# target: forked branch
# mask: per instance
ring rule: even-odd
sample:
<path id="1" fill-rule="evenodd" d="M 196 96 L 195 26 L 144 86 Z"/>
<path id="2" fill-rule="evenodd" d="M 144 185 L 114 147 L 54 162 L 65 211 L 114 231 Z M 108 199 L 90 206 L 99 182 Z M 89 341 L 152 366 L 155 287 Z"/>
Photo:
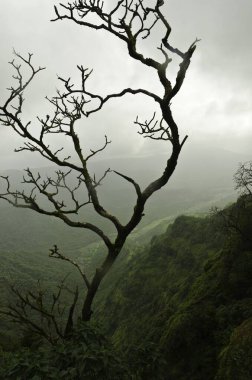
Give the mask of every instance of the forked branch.
<path id="1" fill-rule="evenodd" d="M 51 250 L 50 248 L 50 253 L 49 255 L 50 257 L 58 259 L 69 262 L 70 263 L 77 268 L 80 274 L 83 279 L 84 283 L 88 290 L 90 288 L 90 284 L 88 280 L 86 275 L 78 263 L 70 258 L 66 256 L 61 253 L 60 252 L 56 244 L 54 246 Z"/>
<path id="2" fill-rule="evenodd" d="M 11 286 L 11 293 L 16 299 L 15 303 L 10 303 L 8 307 L 0 310 L 0 314 L 8 316 L 13 322 L 29 327 L 33 332 L 47 340 L 49 343 L 54 344 L 60 339 L 64 339 L 68 338 L 74 322 L 74 314 L 78 298 L 78 287 L 73 293 L 65 284 L 65 277 L 58 286 L 57 291 L 52 293 L 51 298 L 49 293 L 41 287 L 39 280 L 34 291 L 29 291 L 25 292 L 20 290 L 15 286 Z M 67 292 L 73 295 L 73 300 L 68 310 L 63 302 L 62 297 L 63 292 Z"/>
<path id="3" fill-rule="evenodd" d="M 69 226 L 87 229 L 97 234 L 103 241 L 107 249 L 107 254 L 101 266 L 97 268 L 92 279 L 87 279 L 79 264 L 61 254 L 56 245 L 51 251 L 51 256 L 69 262 L 77 268 L 88 290 L 83 298 L 82 320 L 87 321 L 91 318 L 93 301 L 101 282 L 108 272 L 121 251 L 127 238 L 140 222 L 144 214 L 145 205 L 150 196 L 167 184 L 175 170 L 181 150 L 187 138 L 180 138 L 179 131 L 171 110 L 171 99 L 180 91 L 197 44 L 197 38 L 185 52 L 170 44 L 171 27 L 161 9 L 164 4 L 163 0 L 150 0 L 147 7 L 145 0 L 119 0 L 112 8 L 106 3 L 100 0 L 76 0 L 55 8 L 55 18 L 51 21 L 67 20 L 88 28 L 105 31 L 115 36 L 125 43 L 130 57 L 155 71 L 158 82 L 162 87 L 162 95 L 144 88 L 125 88 L 120 91 L 103 96 L 94 93 L 88 89 L 88 80 L 93 71 L 77 65 L 80 75 L 80 82 L 76 86 L 70 78 L 57 77 L 63 86 L 63 91 L 57 91 L 56 96 L 47 99 L 54 112 L 49 115 L 37 118 L 39 137 L 34 132 L 31 121 L 24 123 L 21 118 L 24 102 L 23 93 L 36 74 L 44 68 L 34 68 L 30 53 L 27 59 L 16 53 L 17 58 L 30 69 L 30 76 L 24 80 L 21 66 L 14 61 L 10 63 L 15 71 L 16 87 L 11 87 L 8 99 L 0 108 L 0 121 L 6 126 L 11 128 L 25 139 L 24 145 L 16 151 L 36 152 L 63 170 L 57 170 L 55 179 L 49 176 L 44 180 L 27 168 L 23 183 L 29 186 L 29 192 L 13 190 L 8 177 L 2 177 L 5 187 L 0 197 L 16 207 L 29 208 L 39 213 L 59 218 Z M 89 161 L 109 147 L 110 141 L 106 135 L 104 144 L 98 149 L 87 147 L 90 151 L 88 155 L 84 154 L 76 126 L 80 120 L 101 110 L 107 102 L 116 98 L 121 98 L 125 95 L 143 95 L 155 101 L 159 111 L 143 122 L 137 117 L 135 123 L 140 129 L 138 133 L 145 138 L 164 141 L 170 144 L 171 150 L 161 174 L 142 190 L 136 180 L 118 171 L 107 169 L 99 179 L 89 171 Z M 102 205 L 97 192 L 97 188 L 111 171 L 134 186 L 136 199 L 132 214 L 125 225 L 114 215 Z M 115 234 L 110 236 L 94 224 L 81 220 L 71 219 L 71 214 L 77 214 L 80 209 L 87 205 L 92 206 L 97 215 L 109 221 L 114 226 Z M 159 59 L 144 55 L 139 48 L 139 40 L 146 40 L 159 23 L 162 29 L 162 37 L 157 47 L 160 53 Z M 77 160 L 71 156 L 60 146 L 55 150 L 47 140 L 54 134 L 62 135 L 70 141 Z M 179 57 L 180 62 L 174 82 L 167 76 L 167 68 L 173 56 Z M 67 182 L 71 170 L 76 174 L 77 182 L 73 187 Z M 67 206 L 61 195 L 63 190 L 70 196 L 71 206 Z M 45 197 L 50 205 L 49 209 L 41 207 L 40 196 Z M 77 290 L 69 314 L 71 316 L 78 298 Z M 18 308 L 13 314 L 24 313 L 25 319 L 25 309 Z M 70 318 L 67 330 L 70 331 L 72 327 L 72 319 Z"/>
<path id="4" fill-rule="evenodd" d="M 165 126 L 164 125 L 164 121 L 163 117 L 160 121 L 155 119 L 156 113 L 154 113 L 152 118 L 149 121 L 145 120 L 144 122 L 140 122 L 137 117 L 135 122 L 134 123 L 140 127 L 140 130 L 141 131 L 137 132 L 145 138 L 149 138 L 155 140 L 159 140 L 168 141 L 172 142 L 172 136 L 171 134 L 169 125 Z"/>

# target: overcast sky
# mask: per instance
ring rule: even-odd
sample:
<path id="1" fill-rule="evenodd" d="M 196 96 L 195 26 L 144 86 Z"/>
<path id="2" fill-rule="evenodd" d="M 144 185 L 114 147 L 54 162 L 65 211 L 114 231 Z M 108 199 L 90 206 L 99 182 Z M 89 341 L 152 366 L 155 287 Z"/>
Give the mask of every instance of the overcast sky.
<path id="1" fill-rule="evenodd" d="M 189 139 L 185 148 L 187 152 L 193 151 L 197 146 L 215 149 L 222 149 L 250 155 L 252 139 L 252 45 L 252 0 L 167 0 L 163 10 L 172 27 L 171 42 L 182 50 L 186 50 L 196 37 L 201 38 L 187 75 L 185 83 L 173 104 L 174 116 L 179 126 L 181 135 L 189 134 Z M 46 66 L 47 70 L 40 73 L 27 92 L 24 116 L 27 120 L 48 114 L 45 96 L 53 96 L 58 85 L 57 74 L 67 78 L 71 76 L 77 83 L 79 79 L 75 65 L 81 64 L 85 67 L 95 68 L 89 83 L 89 90 L 103 94 L 118 91 L 126 87 L 142 87 L 160 92 L 160 86 L 153 70 L 143 67 L 128 57 L 126 47 L 123 42 L 103 32 L 94 32 L 67 21 L 49 22 L 54 16 L 53 5 L 58 3 L 52 0 L 1 0 L 0 25 L 0 44 L 1 48 L 0 67 L 0 103 L 4 101 L 6 94 L 5 88 L 10 86 L 12 74 L 8 63 L 12 58 L 12 48 L 25 55 L 28 51 L 34 53 L 34 61 L 37 65 Z M 147 155 L 166 151 L 167 144 L 144 140 L 137 134 L 137 130 L 132 124 L 137 114 L 144 119 L 152 117 L 153 103 L 142 97 L 128 96 L 123 100 L 109 103 L 100 114 L 95 115 L 81 124 L 79 132 L 86 149 L 95 148 L 102 144 L 105 132 L 113 143 L 109 145 L 106 156 L 117 156 Z M 13 153 L 14 148 L 21 144 L 18 138 L 5 127 L 0 127 L 0 169 L 18 168 L 29 166 L 48 165 L 37 158 L 21 153 Z M 158 26 L 152 40 L 146 42 L 143 48 L 144 54 L 157 56 L 159 30 Z M 170 67 L 171 80 L 174 80 L 174 66 Z M 107 4 L 113 0 L 104 0 Z"/>

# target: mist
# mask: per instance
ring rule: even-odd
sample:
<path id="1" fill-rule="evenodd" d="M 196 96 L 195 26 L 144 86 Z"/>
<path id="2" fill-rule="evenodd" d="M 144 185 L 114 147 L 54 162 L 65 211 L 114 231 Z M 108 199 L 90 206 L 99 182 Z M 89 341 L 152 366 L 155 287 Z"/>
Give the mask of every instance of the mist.
<path id="1" fill-rule="evenodd" d="M 178 1 L 172 0 L 165 5 L 165 11 L 172 26 L 171 42 L 175 45 L 185 50 L 197 37 L 201 39 L 194 56 L 183 87 L 173 103 L 172 107 L 175 119 L 179 127 L 181 136 L 190 135 L 186 145 L 187 152 L 196 150 L 216 152 L 226 151 L 249 156 L 252 139 L 251 124 L 252 111 L 250 106 L 252 98 L 251 74 L 251 49 L 248 49 L 252 28 L 250 20 L 252 5 L 249 0 L 244 0 L 239 4 L 235 1 L 214 1 L 209 4 L 205 1 Z M 52 1 L 21 1 L 14 0 L 1 6 L 1 34 L 0 39 L 2 51 L 0 65 L 1 72 L 0 83 L 1 99 L 5 99 L 7 95 L 6 88 L 13 82 L 11 69 L 7 62 L 13 59 L 12 52 L 13 48 L 22 53 L 33 52 L 35 64 L 47 67 L 33 82 L 25 95 L 24 118 L 32 121 L 35 129 L 37 125 L 36 116 L 44 116 L 51 110 L 44 96 L 52 97 L 60 86 L 56 76 L 70 77 L 77 83 L 81 80 L 75 65 L 81 64 L 94 70 L 89 82 L 90 90 L 103 95 L 121 90 L 125 87 L 145 87 L 150 90 L 159 91 L 159 85 L 151 69 L 142 67 L 129 58 L 125 46 L 121 42 L 105 33 L 82 29 L 77 25 L 65 22 L 49 22 L 54 16 Z M 150 141 L 139 136 L 133 123 L 137 115 L 145 119 L 151 118 L 156 106 L 141 96 L 126 96 L 125 98 L 109 102 L 101 112 L 81 122 L 78 131 L 84 148 L 88 151 L 102 144 L 105 133 L 113 141 L 101 158 L 135 157 L 152 156 L 154 160 L 158 152 L 164 154 L 170 149 L 167 143 Z M 1 126 L 0 153 L 0 169 L 18 169 L 29 166 L 34 167 L 47 166 L 48 162 L 35 154 L 12 152 L 23 143 L 13 132 Z M 146 54 L 159 54 L 155 44 L 160 31 L 156 28 L 152 39 L 141 46 Z M 175 80 L 175 70 L 178 64 L 175 59 L 170 68 L 171 80 Z M 71 150 L 70 143 L 65 139 L 56 143 L 63 145 L 67 151 Z M 202 155 L 201 160 L 210 160 Z M 181 156 L 181 166 L 185 164 Z"/>

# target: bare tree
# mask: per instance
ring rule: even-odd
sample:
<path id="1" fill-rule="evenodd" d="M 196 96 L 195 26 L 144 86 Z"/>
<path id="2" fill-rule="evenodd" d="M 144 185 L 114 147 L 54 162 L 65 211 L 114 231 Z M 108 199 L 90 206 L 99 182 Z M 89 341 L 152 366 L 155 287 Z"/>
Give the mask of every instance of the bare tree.
<path id="1" fill-rule="evenodd" d="M 243 195 L 251 195 L 252 193 L 252 161 L 247 161 L 249 162 L 241 163 L 239 167 L 234 176 L 234 179 L 236 186 L 235 188 L 240 191 Z"/>
<path id="2" fill-rule="evenodd" d="M 35 289 L 25 292 L 15 286 L 11 285 L 10 289 L 15 298 L 15 302 L 11 302 L 6 307 L 0 310 L 0 314 L 5 315 L 13 322 L 19 324 L 23 327 L 27 327 L 29 331 L 34 333 L 45 339 L 48 343 L 55 344 L 59 340 L 67 339 L 71 334 L 73 329 L 74 321 L 73 317 L 79 294 L 77 286 L 74 292 L 66 286 L 66 276 L 57 286 L 56 291 L 51 294 L 49 294 L 48 290 L 42 287 L 39 280 L 37 283 Z M 73 300 L 69 308 L 67 308 L 62 298 L 63 293 L 68 293 L 73 296 Z"/>
<path id="3" fill-rule="evenodd" d="M 107 250 L 106 258 L 90 280 L 79 267 L 86 287 L 86 293 L 84 297 L 81 317 L 82 321 L 89 321 L 92 314 L 92 303 L 102 280 L 112 266 L 123 247 L 127 238 L 142 219 L 145 204 L 153 194 L 167 184 L 176 167 L 179 155 L 187 137 L 180 139 L 178 128 L 171 111 L 171 101 L 181 88 L 198 40 L 194 41 L 184 53 L 169 43 L 171 27 L 161 9 L 164 1 L 153 1 L 153 7 L 146 7 L 147 1 L 141 0 L 132 1 L 124 0 L 117 1 L 113 9 L 105 12 L 103 2 L 99 0 L 76 0 L 65 5 L 61 4 L 59 8 L 55 7 L 55 19 L 51 21 L 67 20 L 88 28 L 110 33 L 126 44 L 130 57 L 155 71 L 163 89 L 161 96 L 144 88 L 125 88 L 121 91 L 103 96 L 91 92 L 87 86 L 91 71 L 81 66 L 77 66 L 80 74 L 81 82 L 80 86 L 75 85 L 70 79 L 58 78 L 65 88 L 63 92 L 58 91 L 56 96 L 48 100 L 54 109 L 53 113 L 43 118 L 38 118 L 40 132 L 34 133 L 31 121 L 24 123 L 22 116 L 24 100 L 23 94 L 34 78 L 43 68 L 34 66 L 31 53 L 27 58 L 15 52 L 16 60 L 9 62 L 15 71 L 16 86 L 10 88 L 10 94 L 6 102 L 0 106 L 0 119 L 3 124 L 11 128 L 24 139 L 24 145 L 15 151 L 19 152 L 26 151 L 38 153 L 52 163 L 69 171 L 57 170 L 55 178 L 42 179 L 40 175 L 35 175 L 30 169 L 26 170 L 23 183 L 28 185 L 29 190 L 13 190 L 8 176 L 3 178 L 6 186 L 0 197 L 16 207 L 31 209 L 39 213 L 58 218 L 71 227 L 86 229 L 96 234 L 103 242 Z M 136 180 L 119 172 L 108 169 L 99 180 L 90 173 L 89 162 L 96 155 L 106 149 L 110 142 L 106 136 L 102 147 L 85 156 L 82 149 L 80 140 L 76 132 L 76 123 L 81 119 L 99 111 L 110 101 L 116 98 L 121 98 L 127 94 L 141 94 L 153 100 L 160 109 L 160 119 L 156 118 L 156 114 L 148 121 L 140 121 L 138 117 L 135 122 L 142 136 L 154 140 L 166 140 L 171 146 L 171 151 L 161 175 L 153 180 L 146 188 L 142 189 Z M 97 190 L 102 181 L 111 171 L 132 185 L 136 194 L 135 206 L 131 216 L 125 225 L 101 204 Z M 138 48 L 138 41 L 149 37 L 153 29 L 159 23 L 163 29 L 163 37 L 159 46 L 160 60 L 144 56 Z M 112 238 L 96 225 L 85 220 L 77 221 L 75 215 L 86 205 L 91 205 L 98 215 L 113 224 L 117 236 Z M 78 162 L 69 156 L 63 155 L 63 147 L 55 151 L 46 139 L 54 134 L 63 135 L 71 140 L 74 152 L 78 155 Z M 167 75 L 167 68 L 173 54 L 181 60 L 173 86 Z M 67 206 L 58 196 L 63 188 L 69 195 L 72 204 Z M 76 186 L 72 187 L 67 180 L 70 171 L 76 173 Z M 47 210 L 40 202 L 40 195 L 46 197 L 51 207 Z M 55 246 L 50 254 L 62 259 L 66 259 Z M 92 99 L 99 103 L 95 108 L 87 110 L 86 105 Z M 30 69 L 30 75 L 26 78 L 22 70 L 21 63 Z M 84 188 L 88 197 L 80 202 L 78 194 L 84 193 Z"/>
<path id="4" fill-rule="evenodd" d="M 217 225 L 217 228 L 222 228 L 228 236 L 233 236 L 240 237 L 242 241 L 250 246 L 252 241 L 251 237 L 250 224 L 247 220 L 250 220 L 251 210 L 252 181 L 252 162 L 250 161 L 239 164 L 239 168 L 237 170 L 234 175 L 235 189 L 239 191 L 240 195 L 236 203 L 230 206 L 223 209 L 223 210 L 216 207 L 211 209 L 212 214 L 217 218 L 215 219 L 221 221 L 220 225 Z"/>
<path id="5" fill-rule="evenodd" d="M 237 236 L 241 238 L 245 243 L 247 242 L 251 244 L 251 231 L 249 231 L 249 227 L 247 221 L 249 219 L 250 211 L 249 205 L 245 198 L 241 196 L 235 204 L 223 209 L 217 208 L 219 207 L 214 207 L 210 210 L 212 215 L 215 217 L 215 220 L 219 221 L 216 227 L 218 230 L 222 229 L 229 237 L 233 236 Z"/>

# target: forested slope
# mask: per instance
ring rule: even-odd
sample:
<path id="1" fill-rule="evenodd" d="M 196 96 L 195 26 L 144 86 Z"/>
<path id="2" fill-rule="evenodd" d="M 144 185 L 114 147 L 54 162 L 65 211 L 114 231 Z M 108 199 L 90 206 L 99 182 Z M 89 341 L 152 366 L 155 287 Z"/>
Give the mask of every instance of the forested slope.
<path id="1" fill-rule="evenodd" d="M 178 217 L 163 235 L 154 237 L 150 246 L 145 248 L 128 262 L 127 271 L 115 272 L 116 283 L 100 310 L 100 319 L 106 319 L 106 326 L 112 336 L 115 345 L 127 354 L 128 360 L 143 379 L 197 380 L 208 379 L 252 379 L 252 351 L 251 346 L 252 334 L 252 206 L 251 197 L 240 198 L 237 203 L 210 217 L 200 218 L 185 216 Z"/>
<path id="2" fill-rule="evenodd" d="M 243 196 L 234 204 L 207 217 L 179 216 L 167 229 L 165 233 L 153 237 L 150 243 L 144 245 L 131 241 L 102 285 L 95 304 L 94 321 L 103 325 L 103 332 L 112 341 L 107 344 L 99 336 L 81 332 L 73 340 L 53 349 L 47 345 L 42 347 L 42 351 L 26 351 L 12 360 L 12 380 L 19 374 L 23 376 L 38 375 L 49 373 L 48 379 L 83 379 L 75 373 L 84 373 L 86 379 L 120 380 L 247 380 L 252 378 L 252 273 L 252 196 Z M 83 349 L 83 338 L 86 346 L 87 336 L 91 343 Z M 94 264 L 90 255 L 90 268 Z"/>

